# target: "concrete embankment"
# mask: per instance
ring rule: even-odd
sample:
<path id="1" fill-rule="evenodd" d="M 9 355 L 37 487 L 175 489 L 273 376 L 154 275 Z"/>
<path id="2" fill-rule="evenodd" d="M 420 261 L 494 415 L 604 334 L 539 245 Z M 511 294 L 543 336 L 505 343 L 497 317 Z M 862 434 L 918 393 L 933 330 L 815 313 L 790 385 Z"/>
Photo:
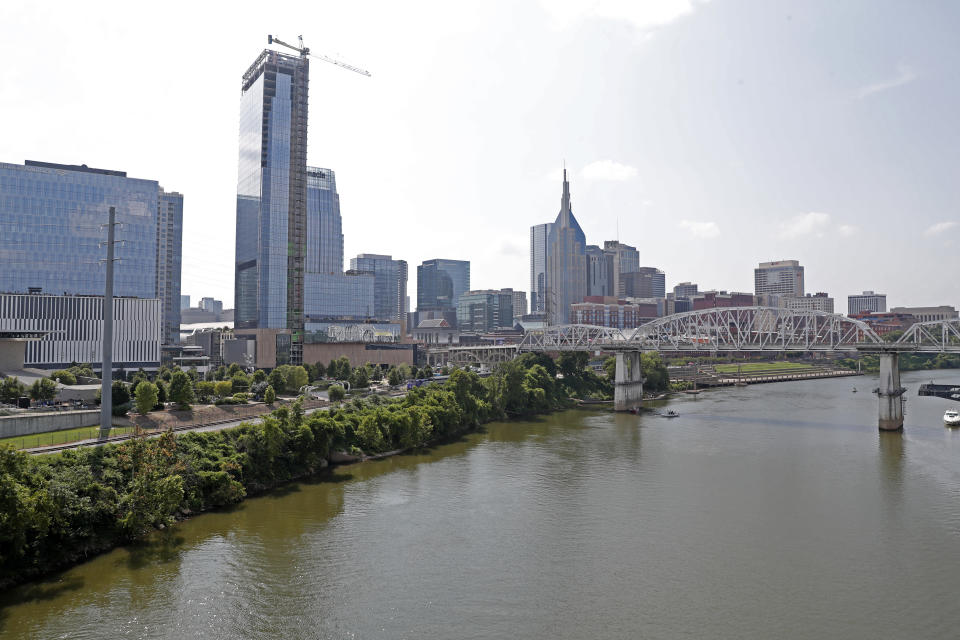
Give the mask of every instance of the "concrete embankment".
<path id="1" fill-rule="evenodd" d="M 19 413 L 8 416 L 0 416 L 0 438 L 23 436 L 69 429 L 94 426 L 98 425 L 100 420 L 100 412 L 97 408 L 92 410 L 58 411 L 32 411 Z M 125 418 L 114 417 L 112 422 L 116 426 L 127 426 L 131 423 Z"/>

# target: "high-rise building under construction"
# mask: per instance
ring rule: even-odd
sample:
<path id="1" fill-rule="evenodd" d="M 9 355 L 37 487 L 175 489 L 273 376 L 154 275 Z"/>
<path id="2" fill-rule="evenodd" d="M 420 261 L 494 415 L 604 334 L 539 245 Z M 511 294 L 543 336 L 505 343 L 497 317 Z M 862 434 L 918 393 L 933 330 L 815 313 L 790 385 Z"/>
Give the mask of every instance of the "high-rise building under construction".
<path id="1" fill-rule="evenodd" d="M 282 330 L 276 332 L 278 362 L 301 363 L 304 320 L 304 277 L 307 241 L 307 129 L 309 62 L 306 55 L 292 56 L 265 49 L 243 76 L 240 110 L 239 161 L 236 226 L 235 319 L 237 329 Z M 266 339 L 266 334 L 260 332 L 260 339 Z"/>

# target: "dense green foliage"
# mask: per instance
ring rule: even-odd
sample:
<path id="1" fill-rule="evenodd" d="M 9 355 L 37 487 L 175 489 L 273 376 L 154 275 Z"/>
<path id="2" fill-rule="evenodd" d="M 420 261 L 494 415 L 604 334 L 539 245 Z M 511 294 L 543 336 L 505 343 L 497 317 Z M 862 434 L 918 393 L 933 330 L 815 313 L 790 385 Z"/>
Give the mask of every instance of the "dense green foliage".
<path id="1" fill-rule="evenodd" d="M 171 401 L 177 404 L 179 409 L 187 409 L 194 398 L 193 384 L 189 376 L 184 371 L 175 371 L 171 376 L 169 392 L 169 397 Z"/>
<path id="2" fill-rule="evenodd" d="M 343 386 L 339 385 L 333 385 L 328 388 L 328 397 L 331 402 L 339 402 L 343 400 L 345 396 L 345 391 Z"/>
<path id="3" fill-rule="evenodd" d="M 147 414 L 157 404 L 158 396 L 158 389 L 156 385 L 146 380 L 141 380 L 135 388 L 135 405 L 138 412 L 142 415 Z"/>
<path id="4" fill-rule="evenodd" d="M 960 368 L 960 354 L 950 353 L 902 353 L 899 359 L 899 371 L 930 370 L 939 369 Z M 863 372 L 879 372 L 879 356 L 866 354 L 858 358 L 845 358 L 838 360 L 837 364 L 843 367 L 854 370 L 858 369 L 858 359 Z"/>
<path id="5" fill-rule="evenodd" d="M 246 424 L 216 432 L 192 432 L 176 437 L 171 431 L 152 439 L 137 438 L 123 443 L 34 457 L 0 446 L 0 585 L 35 576 L 138 537 L 153 527 L 169 524 L 178 515 L 237 503 L 246 496 L 316 472 L 336 450 L 375 453 L 414 447 L 508 415 L 530 415 L 565 406 L 566 391 L 535 355 L 529 354 L 502 366 L 495 375 L 482 379 L 472 373 L 455 370 L 448 381 L 413 389 L 402 399 L 388 402 L 377 396 L 366 402 L 358 398 L 341 408 L 305 415 L 300 402 L 276 410 L 259 424 Z"/>
<path id="6" fill-rule="evenodd" d="M 264 392 L 264 401 L 267 405 L 271 405 L 275 402 L 276 396 L 273 387 L 268 385 Z"/>
<path id="7" fill-rule="evenodd" d="M 51 400 L 56 396 L 57 388 L 57 383 L 48 378 L 41 378 L 34 381 L 29 390 L 29 397 L 34 400 Z"/>
<path id="8" fill-rule="evenodd" d="M 77 382 L 76 376 L 72 372 L 65 370 L 58 370 L 50 374 L 49 378 L 65 385 L 75 385 Z"/>

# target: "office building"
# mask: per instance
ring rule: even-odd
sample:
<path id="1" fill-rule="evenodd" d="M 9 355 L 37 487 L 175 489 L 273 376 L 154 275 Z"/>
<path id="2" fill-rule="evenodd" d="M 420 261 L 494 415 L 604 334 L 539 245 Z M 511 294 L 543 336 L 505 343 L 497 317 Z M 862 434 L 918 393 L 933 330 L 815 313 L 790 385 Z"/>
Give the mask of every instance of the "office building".
<path id="1" fill-rule="evenodd" d="M 162 340 L 176 342 L 179 328 L 183 195 L 164 191 L 157 181 L 129 178 L 125 172 L 72 165 L 27 161 L 22 165 L 0 163 L 0 267 L 0 291 L 10 293 L 41 293 L 90 296 L 103 295 L 105 287 L 105 256 L 106 226 L 110 205 L 116 208 L 116 240 L 114 274 L 114 296 L 160 299 L 162 306 L 161 324 Z"/>
<path id="2" fill-rule="evenodd" d="M 104 296 L 0 293 L 0 333 L 28 332 L 42 334 L 41 339 L 25 341 L 24 367 L 54 370 L 68 367 L 75 363 L 90 363 L 93 369 L 99 369 L 102 355 L 103 315 Z M 115 369 L 159 368 L 161 355 L 162 325 L 161 301 L 157 299 L 118 297 L 113 299 L 113 365 Z"/>
<path id="3" fill-rule="evenodd" d="M 553 227 L 553 222 L 531 226 L 530 231 L 530 309 L 532 313 L 545 311 L 544 304 L 544 299 L 547 283 L 547 257 L 549 238 L 550 233 Z"/>
<path id="4" fill-rule="evenodd" d="M 590 296 L 583 302 L 572 304 L 570 312 L 570 324 L 582 324 L 622 329 L 633 329 L 643 323 L 638 305 L 627 303 L 608 297 L 606 299 Z"/>
<path id="5" fill-rule="evenodd" d="M 470 290 L 470 265 L 468 261 L 441 259 L 431 259 L 423 262 L 417 269 L 417 311 L 433 311 L 456 310 L 460 294 Z"/>
<path id="6" fill-rule="evenodd" d="M 513 291 L 512 294 L 513 298 L 512 301 L 513 317 L 515 318 L 527 315 L 527 309 L 528 309 L 526 292 L 520 291 Z M 507 291 L 508 289 L 503 290 Z"/>
<path id="7" fill-rule="evenodd" d="M 199 308 L 209 312 L 213 314 L 218 321 L 223 313 L 223 305 L 222 301 L 216 300 L 211 297 L 205 297 L 200 299 Z"/>
<path id="8" fill-rule="evenodd" d="M 928 322 L 959 319 L 958 312 L 954 307 L 945 305 L 934 307 L 895 307 L 890 309 L 890 313 L 895 314 L 907 314 L 913 317 L 916 322 Z"/>
<path id="9" fill-rule="evenodd" d="M 613 254 L 605 251 L 596 245 L 588 245 L 586 249 L 587 263 L 587 297 L 608 297 L 614 295 L 613 286 Z"/>
<path id="10" fill-rule="evenodd" d="M 796 260 L 777 261 L 760 263 L 755 270 L 755 295 L 770 294 L 778 294 L 782 296 L 804 296 L 804 267 Z"/>
<path id="11" fill-rule="evenodd" d="M 405 260 L 392 260 L 392 256 L 376 254 L 360 254 L 350 261 L 351 271 L 368 273 L 374 276 L 374 298 L 373 317 L 382 320 L 389 320 L 399 322 L 405 318 L 407 301 L 407 290 L 408 268 Z"/>
<path id="12" fill-rule="evenodd" d="M 277 351 L 288 351 L 292 363 L 301 364 L 305 305 L 304 301 L 308 230 L 307 219 L 307 131 L 309 62 L 306 56 L 294 57 L 265 49 L 244 74 L 241 85 L 236 234 L 235 312 L 236 328 L 270 330 L 277 336 Z M 261 331 L 261 339 L 269 338 Z"/>
<path id="13" fill-rule="evenodd" d="M 547 265 L 547 287 L 545 295 L 545 310 L 549 324 L 555 325 L 568 323 L 571 305 L 583 301 L 587 294 L 587 269 L 585 236 L 572 211 L 569 184 L 564 169 L 561 207 L 548 240 Z"/>
<path id="14" fill-rule="evenodd" d="M 665 273 L 653 267 L 640 267 L 637 271 L 620 274 L 620 289 L 617 294 L 620 298 L 632 297 L 645 298 L 665 298 Z"/>
<path id="15" fill-rule="evenodd" d="M 180 295 L 180 310 L 190 308 L 191 304 L 191 297 L 188 295 Z"/>
<path id="16" fill-rule="evenodd" d="M 705 309 L 716 308 L 743 307 L 754 306 L 755 302 L 755 298 L 752 294 L 740 292 L 712 291 L 705 291 L 691 297 L 692 306 L 691 310 L 695 311 Z"/>
<path id="17" fill-rule="evenodd" d="M 488 332 L 497 329 L 507 329 L 513 327 L 513 292 L 511 288 L 502 290 L 480 290 L 463 292 L 459 297 L 457 307 L 457 329 L 462 332 Z"/>
<path id="18" fill-rule="evenodd" d="M 698 285 L 690 282 L 680 282 L 673 289 L 674 298 L 689 298 L 698 294 Z"/>
<path id="19" fill-rule="evenodd" d="M 886 294 L 878 294 L 871 291 L 865 291 L 861 294 L 853 295 L 848 295 L 848 308 L 847 315 L 851 316 L 865 312 L 878 313 L 886 313 Z"/>
<path id="20" fill-rule="evenodd" d="M 782 307 L 794 311 L 804 311 L 806 310 L 819 311 L 830 313 L 834 313 L 834 300 L 826 293 L 818 291 L 815 295 L 807 294 L 803 296 L 782 296 L 780 302 Z"/>
<path id="21" fill-rule="evenodd" d="M 343 274 L 344 252 L 344 240 L 339 195 L 336 188 L 335 171 L 325 168 L 307 167 L 307 246 L 306 271 L 310 273 Z"/>
<path id="22" fill-rule="evenodd" d="M 621 275 L 635 272 L 639 270 L 639 253 L 635 247 L 616 241 L 604 241 L 604 251 L 610 255 L 612 263 L 611 270 L 611 291 L 609 295 L 616 296 L 621 288 Z"/>

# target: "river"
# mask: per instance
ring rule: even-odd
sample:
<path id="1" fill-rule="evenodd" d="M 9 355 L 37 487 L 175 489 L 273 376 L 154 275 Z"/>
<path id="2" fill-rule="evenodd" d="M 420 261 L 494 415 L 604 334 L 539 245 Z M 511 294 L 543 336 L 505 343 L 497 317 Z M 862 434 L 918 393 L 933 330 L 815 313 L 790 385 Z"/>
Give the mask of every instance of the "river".
<path id="1" fill-rule="evenodd" d="M 0 594 L 0 638 L 938 638 L 960 636 L 960 431 L 944 429 L 941 416 L 951 401 L 915 395 L 921 381 L 960 382 L 960 370 L 904 373 L 908 399 L 905 433 L 877 433 L 876 377 L 815 380 L 715 390 L 667 401 L 680 417 L 622 415 L 599 411 L 570 411 L 527 422 L 499 423 L 427 452 L 337 468 L 330 477 L 295 484 L 221 512 L 201 515 L 159 533 L 140 547 L 118 549 L 54 577 Z"/>

